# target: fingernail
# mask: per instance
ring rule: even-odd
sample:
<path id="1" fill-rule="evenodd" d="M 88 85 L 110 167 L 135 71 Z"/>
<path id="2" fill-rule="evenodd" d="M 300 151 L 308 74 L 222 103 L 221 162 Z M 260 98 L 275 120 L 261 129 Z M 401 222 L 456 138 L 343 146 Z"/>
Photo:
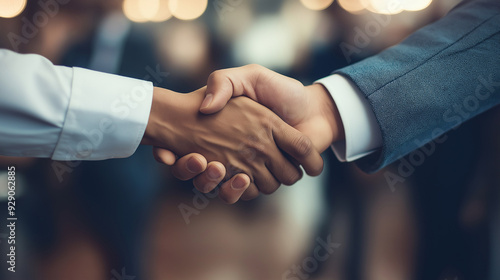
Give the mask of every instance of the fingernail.
<path id="1" fill-rule="evenodd" d="M 201 106 L 201 109 L 204 109 L 209 107 L 213 100 L 213 94 L 207 94 Z"/>
<path id="2" fill-rule="evenodd" d="M 207 172 L 208 178 L 212 180 L 216 180 L 220 178 L 222 175 L 217 168 L 213 167 L 212 167 L 207 170 Z"/>
<path id="3" fill-rule="evenodd" d="M 245 188 L 247 184 L 246 180 L 240 177 L 238 177 L 232 182 L 231 187 L 236 190 L 240 190 Z"/>
<path id="4" fill-rule="evenodd" d="M 200 172 L 201 172 L 201 167 L 199 161 L 194 158 L 190 158 L 187 163 L 186 166 L 189 172 L 193 173 L 191 174 L 196 174 Z"/>

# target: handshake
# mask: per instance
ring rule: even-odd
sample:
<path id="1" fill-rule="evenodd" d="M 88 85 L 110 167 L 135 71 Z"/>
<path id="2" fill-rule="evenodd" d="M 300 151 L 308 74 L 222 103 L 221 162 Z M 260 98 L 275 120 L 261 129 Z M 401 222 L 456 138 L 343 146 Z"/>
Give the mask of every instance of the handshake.
<path id="1" fill-rule="evenodd" d="M 219 195 L 226 203 L 234 203 L 240 199 L 249 200 L 257 197 L 259 193 L 270 194 L 277 190 L 281 184 L 291 185 L 302 178 L 301 165 L 308 175 L 317 176 L 322 172 L 323 162 L 320 153 L 326 150 L 331 144 L 344 138 L 344 132 L 338 111 L 328 91 L 320 84 L 304 87 L 299 81 L 284 76 L 258 65 L 249 65 L 244 67 L 215 71 L 208 79 L 207 86 L 188 94 L 182 94 L 159 88 L 154 89 L 152 107 L 147 127 L 141 144 L 154 146 L 153 155 L 160 162 L 173 166 L 173 175 L 182 180 L 192 179 L 196 188 L 203 193 L 210 192 L 222 182 Z"/>

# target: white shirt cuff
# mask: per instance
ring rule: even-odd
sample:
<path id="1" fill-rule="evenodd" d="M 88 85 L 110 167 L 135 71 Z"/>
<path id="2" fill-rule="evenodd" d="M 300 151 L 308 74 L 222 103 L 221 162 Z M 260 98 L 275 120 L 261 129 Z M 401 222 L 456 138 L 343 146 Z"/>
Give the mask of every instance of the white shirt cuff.
<path id="1" fill-rule="evenodd" d="M 148 122 L 152 102 L 153 86 L 151 82 L 139 80 L 78 68 L 74 68 L 73 80 L 70 101 L 62 131 L 52 157 L 55 160 L 98 160 L 129 157 L 134 153 L 141 141 Z"/>
<path id="2" fill-rule="evenodd" d="M 332 148 L 335 154 L 340 161 L 354 161 L 370 154 L 382 147 L 382 138 L 380 128 L 371 107 L 366 98 L 354 84 L 346 78 L 335 73 L 334 75 L 321 79 L 315 82 L 322 84 L 330 93 L 337 107 L 344 126 L 345 137 L 345 141 L 340 141 L 332 144 Z"/>

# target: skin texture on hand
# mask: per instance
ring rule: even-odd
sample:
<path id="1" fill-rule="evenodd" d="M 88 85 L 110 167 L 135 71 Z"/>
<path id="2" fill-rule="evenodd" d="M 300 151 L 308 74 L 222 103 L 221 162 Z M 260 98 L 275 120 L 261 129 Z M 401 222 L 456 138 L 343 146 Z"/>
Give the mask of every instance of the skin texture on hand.
<path id="1" fill-rule="evenodd" d="M 243 198 L 248 199 L 256 197 L 260 191 L 267 194 L 275 191 L 281 183 L 291 185 L 301 178 L 301 170 L 283 155 L 283 151 L 302 164 L 308 173 L 316 175 L 321 172 L 323 163 L 321 157 L 313 148 L 308 138 L 285 123 L 268 109 L 247 98 L 235 98 L 229 102 L 224 110 L 212 115 L 203 115 L 198 112 L 204 97 L 205 88 L 190 94 L 180 94 L 156 88 L 154 94 L 150 118 L 142 143 L 168 149 L 175 154 L 181 156 L 198 153 L 179 160 L 185 168 L 177 171 L 185 174 L 187 169 L 192 174 L 207 167 L 206 160 L 215 161 L 210 164 L 220 170 L 222 163 L 227 171 L 226 179 L 240 173 L 248 174 L 251 185 L 246 189 L 249 183 L 245 176 L 236 176 L 222 186 L 220 192 L 221 198 L 231 204 L 239 199 L 238 192 L 245 191 Z M 211 191 L 217 184 L 215 179 L 202 181 L 202 192 Z M 156 156 L 163 157 L 170 163 L 176 160 L 169 151 L 157 151 Z M 208 179 L 208 174 L 202 174 L 203 178 Z"/>
<path id="2" fill-rule="evenodd" d="M 344 132 L 340 116 L 334 102 L 329 93 L 322 85 L 318 84 L 305 87 L 297 80 L 284 76 L 258 65 L 249 65 L 244 67 L 216 71 L 209 78 L 207 86 L 206 97 L 201 107 L 200 111 L 206 114 L 212 114 L 222 109 L 231 98 L 244 95 L 269 108 L 289 124 L 310 138 L 318 152 L 323 152 L 334 142 L 345 139 Z"/>

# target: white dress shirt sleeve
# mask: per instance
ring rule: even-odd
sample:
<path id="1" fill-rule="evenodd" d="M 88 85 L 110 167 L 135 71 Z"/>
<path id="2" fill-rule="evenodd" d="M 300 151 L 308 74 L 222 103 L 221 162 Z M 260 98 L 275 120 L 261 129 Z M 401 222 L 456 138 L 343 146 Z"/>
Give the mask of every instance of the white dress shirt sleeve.
<path id="1" fill-rule="evenodd" d="M 374 114 L 366 98 L 360 91 L 351 81 L 340 75 L 334 74 L 334 75 L 321 79 L 315 82 L 322 84 L 330 93 L 337 107 L 344 126 L 345 137 L 345 141 L 340 141 L 332 144 L 333 151 L 340 161 L 354 161 L 370 154 L 382 147 L 382 138 L 380 128 L 377 122 Z"/>
<path id="2" fill-rule="evenodd" d="M 43 157 L 58 160 L 99 160 L 128 157 L 134 153 L 140 143 L 148 121 L 152 100 L 153 85 L 149 82 L 77 68 L 54 66 L 51 62 L 39 55 L 23 55 L 0 49 L 0 155 L 24 157 Z"/>

